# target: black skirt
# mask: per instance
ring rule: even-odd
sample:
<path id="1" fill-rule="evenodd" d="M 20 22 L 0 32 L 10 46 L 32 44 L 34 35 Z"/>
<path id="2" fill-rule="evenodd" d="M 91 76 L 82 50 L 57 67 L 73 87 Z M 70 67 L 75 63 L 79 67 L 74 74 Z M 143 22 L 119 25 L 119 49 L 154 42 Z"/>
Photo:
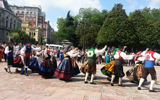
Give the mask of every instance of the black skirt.
<path id="1" fill-rule="evenodd" d="M 123 77 L 125 75 L 123 71 L 123 65 L 122 67 L 123 60 L 116 59 L 115 61 L 114 70 L 114 75 L 117 75 L 119 77 Z"/>
<path id="2" fill-rule="evenodd" d="M 13 65 L 13 57 L 8 57 L 8 65 Z"/>

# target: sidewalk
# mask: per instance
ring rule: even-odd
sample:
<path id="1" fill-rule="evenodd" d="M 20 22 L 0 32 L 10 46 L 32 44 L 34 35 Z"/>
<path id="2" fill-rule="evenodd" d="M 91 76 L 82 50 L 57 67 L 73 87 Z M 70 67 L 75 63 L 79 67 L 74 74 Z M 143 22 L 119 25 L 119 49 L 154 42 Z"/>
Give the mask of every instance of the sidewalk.
<path id="1" fill-rule="evenodd" d="M 10 74 L 6 73 L 4 69 L 4 68 L 7 64 L 4 62 L 0 62 L 0 100 L 159 100 L 160 90 L 160 86 L 159 79 L 158 78 L 158 83 L 155 86 L 156 93 L 152 93 L 148 92 L 150 81 L 150 75 L 148 78 L 148 82 L 145 83 L 144 87 L 142 87 L 142 90 L 138 91 L 137 88 L 137 84 L 131 83 L 125 76 L 123 79 L 123 87 L 119 87 L 115 82 L 115 87 L 111 87 L 109 83 L 110 83 L 106 78 L 100 71 L 100 69 L 105 65 L 97 65 L 97 71 L 95 83 L 96 81 L 97 85 L 84 84 L 84 74 L 82 73 L 77 76 L 72 78 L 73 82 L 67 82 L 61 81 L 57 78 L 53 76 L 53 79 L 42 79 L 38 74 L 34 73 L 34 74 L 30 73 L 28 77 L 16 73 Z M 160 66 L 156 66 L 157 76 L 159 78 L 160 74 Z M 124 67 L 124 72 L 125 72 L 131 67 Z M 15 72 L 15 68 L 11 68 L 11 72 Z M 78 63 L 79 67 L 82 65 Z"/>

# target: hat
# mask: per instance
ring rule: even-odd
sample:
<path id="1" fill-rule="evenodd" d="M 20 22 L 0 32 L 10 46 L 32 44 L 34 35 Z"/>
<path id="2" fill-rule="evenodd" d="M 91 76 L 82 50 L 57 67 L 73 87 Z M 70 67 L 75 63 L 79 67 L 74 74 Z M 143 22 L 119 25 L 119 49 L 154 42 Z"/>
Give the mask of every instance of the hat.
<path id="1" fill-rule="evenodd" d="M 14 43 L 13 39 L 10 39 L 9 43 Z"/>

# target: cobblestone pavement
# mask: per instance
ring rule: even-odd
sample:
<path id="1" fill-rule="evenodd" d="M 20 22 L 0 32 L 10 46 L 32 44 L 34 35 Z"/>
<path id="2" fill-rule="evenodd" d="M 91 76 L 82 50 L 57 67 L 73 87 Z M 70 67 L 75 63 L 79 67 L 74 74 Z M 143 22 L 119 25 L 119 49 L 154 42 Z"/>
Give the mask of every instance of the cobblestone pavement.
<path id="1" fill-rule="evenodd" d="M 160 100 L 160 84 L 159 80 L 160 74 L 160 67 L 158 66 L 155 67 L 157 72 L 158 81 L 156 85 L 155 86 L 156 93 L 151 93 L 148 91 L 150 82 L 150 75 L 148 78 L 148 82 L 145 83 L 140 91 L 137 90 L 137 84 L 133 83 L 131 83 L 125 76 L 123 79 L 123 87 L 119 87 L 116 82 L 114 87 L 111 87 L 109 83 L 110 83 L 106 78 L 108 77 L 101 74 L 100 69 L 101 68 L 105 65 L 103 64 L 98 64 L 97 67 L 97 71 L 95 83 L 96 81 L 97 85 L 84 84 L 84 74 L 79 74 L 79 75 L 72 78 L 72 82 L 68 82 L 60 81 L 58 78 L 54 77 L 51 79 L 42 79 L 38 74 L 34 73 L 30 73 L 28 77 L 15 73 L 9 74 L 5 72 L 4 68 L 7 64 L 4 62 L 0 62 L 0 100 L 16 100 L 20 99 L 21 100 Z M 124 71 L 126 72 L 130 67 L 124 67 Z M 11 68 L 12 72 L 15 72 L 15 68 Z M 81 63 L 77 65 L 81 66 Z"/>

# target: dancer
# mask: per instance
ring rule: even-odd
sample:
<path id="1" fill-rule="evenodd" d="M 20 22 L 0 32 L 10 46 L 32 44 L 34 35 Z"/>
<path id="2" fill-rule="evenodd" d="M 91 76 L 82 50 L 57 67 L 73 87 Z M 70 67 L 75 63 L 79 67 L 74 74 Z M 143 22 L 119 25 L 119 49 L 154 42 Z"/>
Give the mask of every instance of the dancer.
<path id="1" fill-rule="evenodd" d="M 50 59 L 51 59 L 50 51 L 47 47 L 44 52 L 45 58 L 45 60 L 39 65 L 40 73 L 43 79 L 44 77 L 45 79 L 48 78 L 52 78 L 54 74 L 54 69 L 52 63 Z"/>
<path id="2" fill-rule="evenodd" d="M 118 85 L 121 86 L 122 86 L 122 77 L 125 75 L 123 71 L 123 65 L 122 65 L 124 60 L 130 60 L 126 58 L 130 58 L 123 52 L 121 51 L 125 51 L 123 50 L 127 47 L 125 45 L 124 48 L 121 46 L 118 47 L 120 48 L 116 48 L 113 53 L 112 56 L 114 56 L 115 61 L 114 68 L 114 72 L 111 78 L 111 80 L 110 85 L 113 86 L 115 85 L 113 83 L 116 76 L 117 75 L 119 79 L 119 81 Z"/>
<path id="3" fill-rule="evenodd" d="M 22 75 L 25 68 L 25 75 L 28 76 L 27 69 L 29 65 L 29 61 L 31 56 L 31 53 L 34 51 L 39 51 L 42 49 L 40 47 L 36 48 L 34 48 L 30 45 L 32 45 L 31 42 L 28 42 L 26 46 L 24 46 L 21 50 L 21 55 L 25 56 L 24 57 L 24 65 L 21 71 L 21 73 Z"/>
<path id="4" fill-rule="evenodd" d="M 64 52 L 64 58 L 58 66 L 56 70 L 54 75 L 60 78 L 60 80 L 65 80 L 67 83 L 67 81 L 71 81 L 71 74 L 73 67 L 72 69 L 72 64 L 71 57 L 75 57 L 79 54 L 77 53 L 73 54 L 73 52 L 68 50 L 70 49 L 70 45 L 67 45 Z"/>
<path id="5" fill-rule="evenodd" d="M 149 87 L 149 92 L 156 92 L 153 88 L 156 81 L 157 80 L 156 73 L 154 66 L 155 62 L 156 59 L 160 59 L 160 54 L 156 53 L 155 50 L 156 49 L 155 46 L 152 46 L 148 52 L 148 50 L 147 48 L 145 52 L 144 50 L 141 54 L 144 56 L 145 56 L 145 61 L 146 59 L 144 67 L 144 72 L 142 78 L 141 78 L 138 86 L 138 90 L 141 90 L 141 85 L 142 85 L 144 81 L 150 73 L 151 77 L 151 80 L 152 78 L 150 88 Z"/>
<path id="6" fill-rule="evenodd" d="M 16 53 L 17 48 L 13 46 L 14 44 L 13 40 L 11 39 L 8 46 L 5 48 L 5 54 L 7 54 L 8 64 L 9 65 L 5 68 L 4 68 L 6 72 L 10 73 L 11 74 L 13 73 L 10 71 L 10 67 L 14 66 L 13 65 L 13 58 L 15 51 Z"/>
<path id="7" fill-rule="evenodd" d="M 96 60 L 98 56 L 99 55 L 105 52 L 106 47 L 107 49 L 107 45 L 101 50 L 99 50 L 97 49 L 95 43 L 90 50 L 89 48 L 89 51 L 87 53 L 89 59 L 88 60 L 88 67 L 85 78 L 85 83 L 84 81 L 85 84 L 88 83 L 87 79 L 90 73 L 91 75 L 91 79 L 90 84 L 97 84 L 93 82 L 94 76 L 95 78 L 96 70 Z"/>

